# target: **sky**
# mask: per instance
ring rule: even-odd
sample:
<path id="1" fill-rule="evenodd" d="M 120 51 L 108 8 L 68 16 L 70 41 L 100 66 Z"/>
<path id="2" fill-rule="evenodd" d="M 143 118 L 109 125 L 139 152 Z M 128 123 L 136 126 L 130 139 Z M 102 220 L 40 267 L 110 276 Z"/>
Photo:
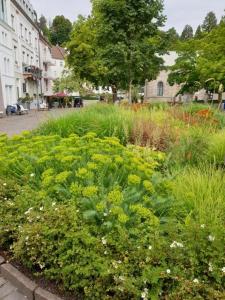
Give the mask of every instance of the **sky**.
<path id="1" fill-rule="evenodd" d="M 225 4 L 225 0 L 164 0 L 165 4 L 165 14 L 167 15 L 167 19 L 166 28 L 175 27 L 180 34 L 186 24 L 192 25 L 195 30 L 198 25 L 202 23 L 206 15 L 210 11 L 214 11 L 219 19 L 224 14 Z M 86 15 L 90 14 L 91 8 L 90 1 L 88 0 L 30 0 L 38 14 L 39 15 L 44 14 L 48 20 L 52 19 L 56 15 L 63 14 L 73 22 L 79 14 Z"/>

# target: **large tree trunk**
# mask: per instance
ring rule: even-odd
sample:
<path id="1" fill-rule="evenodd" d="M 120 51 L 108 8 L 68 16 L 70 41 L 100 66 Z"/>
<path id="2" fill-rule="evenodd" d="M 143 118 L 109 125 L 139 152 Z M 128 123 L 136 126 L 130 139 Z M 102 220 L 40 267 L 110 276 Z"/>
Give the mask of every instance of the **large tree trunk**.
<path id="1" fill-rule="evenodd" d="M 118 93 L 117 88 L 115 85 L 112 85 L 111 88 L 112 88 L 113 98 L 113 102 L 114 104 L 117 100 L 117 91 Z"/>

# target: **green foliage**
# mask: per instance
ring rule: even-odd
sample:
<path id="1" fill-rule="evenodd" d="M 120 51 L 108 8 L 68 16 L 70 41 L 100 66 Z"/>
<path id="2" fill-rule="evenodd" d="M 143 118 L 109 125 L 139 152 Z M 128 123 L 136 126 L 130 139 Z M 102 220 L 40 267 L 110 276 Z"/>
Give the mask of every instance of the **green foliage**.
<path id="1" fill-rule="evenodd" d="M 177 83 L 182 85 L 181 93 L 188 92 L 192 93 L 203 88 L 210 92 L 217 92 L 219 95 L 219 101 L 221 102 L 225 84 L 225 76 L 224 67 L 225 61 L 224 56 L 225 38 L 224 40 L 225 30 L 225 23 L 221 22 L 220 24 L 202 37 L 201 40 L 192 40 L 178 44 L 177 49 L 179 56 L 175 65 L 171 67 L 172 72 L 169 76 L 169 83 L 172 84 Z"/>
<path id="2" fill-rule="evenodd" d="M 37 270 L 48 278 L 57 280 L 63 283 L 65 288 L 72 290 L 76 289 L 88 299 L 97 299 L 112 295 L 118 300 L 129 295 L 133 298 L 138 297 L 144 284 L 142 279 L 144 275 L 141 262 L 145 254 L 149 252 L 150 243 L 157 237 L 158 227 L 162 214 L 154 204 L 169 198 L 167 182 L 157 174 L 164 157 L 161 153 L 138 147 L 125 148 L 114 138 L 99 139 L 90 133 L 80 138 L 74 134 L 64 139 L 57 136 L 41 137 L 37 136 L 33 137 L 26 134 L 9 140 L 1 138 L 1 168 L 0 175 L 6 182 L 1 181 L 1 199 L 0 214 L 5 217 L 0 219 L 1 245 L 10 247 L 14 254 L 27 266 Z M 139 259 L 135 262 L 135 252 L 141 246 Z M 19 184 L 15 186 L 13 180 Z M 145 267 L 147 271 L 148 262 Z"/>
<path id="3" fill-rule="evenodd" d="M 115 96 L 118 89 L 128 89 L 129 84 L 143 84 L 146 78 L 152 79 L 156 76 L 162 64 L 162 59 L 155 55 L 158 53 L 163 54 L 165 47 L 164 42 L 158 28 L 163 25 L 164 19 L 162 15 L 163 6 L 161 1 L 155 0 L 150 2 L 149 0 L 139 1 L 117 1 L 113 0 L 108 1 L 92 1 L 93 7 L 91 16 L 86 19 L 81 16 L 74 25 L 71 40 L 67 46 L 69 50 L 68 64 L 81 79 L 90 81 L 95 85 L 112 86 Z"/>
<path id="4" fill-rule="evenodd" d="M 50 36 L 50 32 L 48 27 L 46 18 L 43 15 L 39 18 L 38 25 L 42 32 L 45 38 L 47 38 L 49 41 Z"/>
<path id="5" fill-rule="evenodd" d="M 104 104 L 100 104 L 90 107 L 89 107 L 84 110 L 66 116 L 56 120 L 51 120 L 41 126 L 38 132 L 45 135 L 52 134 L 57 134 L 63 137 L 67 137 L 73 133 L 77 134 L 81 136 L 91 131 L 96 133 L 98 137 L 109 137 L 114 136 L 118 138 L 122 144 L 127 144 L 129 140 L 132 124 L 134 121 L 135 116 L 134 113 L 124 110 L 123 110 L 118 107 Z"/>
<path id="6" fill-rule="evenodd" d="M 202 27 L 203 26 L 199 25 L 196 30 L 195 34 L 194 38 L 195 36 L 195 39 L 201 39 L 204 35 L 202 31 Z"/>
<path id="7" fill-rule="evenodd" d="M 193 38 L 193 29 L 190 25 L 186 25 L 184 28 L 180 38 L 184 41 L 189 40 Z"/>
<path id="8" fill-rule="evenodd" d="M 203 23 L 202 28 L 203 32 L 209 33 L 210 32 L 217 26 L 217 19 L 215 13 L 211 11 L 212 12 L 209 12 L 205 18 L 204 22 Z"/>
<path id="9" fill-rule="evenodd" d="M 175 195 L 177 208 L 174 212 L 178 218 L 190 218 L 201 224 L 205 224 L 209 227 L 212 227 L 218 224 L 223 224 L 225 216 L 225 188 L 224 184 L 225 176 L 223 170 L 218 170 L 208 164 L 204 164 L 203 166 L 189 168 L 184 170 L 177 177 L 174 182 L 173 189 L 173 194 Z"/>
<path id="10" fill-rule="evenodd" d="M 72 24 L 70 20 L 61 15 L 62 16 L 56 16 L 53 21 L 51 26 L 50 27 L 50 40 L 53 45 L 57 45 L 62 46 L 69 40 L 69 38 L 72 28 Z"/>

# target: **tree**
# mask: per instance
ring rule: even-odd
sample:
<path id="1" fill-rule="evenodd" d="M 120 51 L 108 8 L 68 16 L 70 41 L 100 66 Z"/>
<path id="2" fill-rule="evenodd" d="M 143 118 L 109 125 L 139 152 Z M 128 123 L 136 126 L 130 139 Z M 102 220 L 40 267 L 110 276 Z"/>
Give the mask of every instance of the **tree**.
<path id="1" fill-rule="evenodd" d="M 62 77 L 55 80 L 54 81 L 53 91 L 56 93 L 66 91 L 69 93 L 78 92 L 82 95 L 87 93 L 88 90 L 87 85 L 88 87 L 87 83 L 84 87 L 83 81 L 78 78 L 77 75 L 72 72 L 64 71 L 64 74 L 63 72 Z"/>
<path id="2" fill-rule="evenodd" d="M 204 35 L 202 31 L 202 28 L 200 24 L 197 28 L 197 29 L 195 33 L 195 38 L 197 39 L 201 39 Z"/>
<path id="3" fill-rule="evenodd" d="M 224 89 L 225 85 L 225 38 L 224 40 L 225 32 L 225 23 L 221 21 L 221 24 L 216 27 L 207 35 L 202 40 L 199 46 L 200 50 L 197 63 L 197 68 L 200 75 L 200 79 L 202 83 L 206 89 L 212 92 L 217 92 L 219 95 L 219 102 L 223 101 L 222 100 L 222 93 Z"/>
<path id="4" fill-rule="evenodd" d="M 192 39 L 193 37 L 193 29 L 190 25 L 186 25 L 184 28 L 184 29 L 181 35 L 181 40 L 185 41 L 186 40 Z"/>
<path id="5" fill-rule="evenodd" d="M 162 14 L 163 8 L 162 1 L 156 0 L 144 0 L 140 1 L 128 0 L 92 0 L 93 7 L 91 17 L 86 20 L 79 19 L 74 28 L 71 40 L 67 47 L 70 53 L 68 60 L 70 66 L 79 72 L 81 78 L 88 78 L 95 84 L 111 87 L 113 91 L 114 99 L 116 101 L 118 89 L 131 89 L 131 85 L 144 84 L 145 79 L 153 79 L 157 74 L 163 61 L 157 54 L 164 53 L 159 27 L 163 25 L 165 19 Z M 85 56 L 87 60 L 84 65 L 79 62 L 80 57 L 83 62 Z M 90 39 L 85 36 L 86 32 L 93 38 Z M 82 48 L 85 52 L 80 52 Z"/>
<path id="6" fill-rule="evenodd" d="M 222 100 L 222 95 L 225 85 L 225 71 L 224 67 L 225 63 L 225 23 L 221 21 L 221 24 L 214 28 L 211 32 L 207 34 L 200 40 L 193 40 L 180 43 L 177 49 L 179 56 L 174 66 L 172 66 L 168 81 L 172 85 L 176 83 L 181 85 L 181 93 L 186 92 L 193 92 L 203 88 L 208 92 L 217 93 L 220 104 Z"/>
<path id="7" fill-rule="evenodd" d="M 203 32 L 209 33 L 210 32 L 217 26 L 217 19 L 215 13 L 211 11 L 212 12 L 209 12 L 205 18 L 204 22 L 203 23 L 202 28 Z"/>
<path id="8" fill-rule="evenodd" d="M 170 68 L 171 73 L 169 74 L 168 81 L 171 86 L 177 84 L 181 86 L 181 88 L 178 94 L 182 95 L 186 93 L 193 95 L 192 94 L 197 91 L 201 88 L 200 77 L 199 73 L 197 69 L 197 51 L 195 39 L 187 42 L 180 42 L 177 47 L 176 52 L 177 50 L 178 56 L 175 65 Z"/>
<path id="9" fill-rule="evenodd" d="M 50 40 L 53 45 L 57 45 L 57 44 L 61 46 L 69 40 L 69 38 L 72 28 L 72 24 L 69 19 L 67 19 L 62 15 L 60 16 L 56 16 L 54 19 L 50 28 Z"/>
<path id="10" fill-rule="evenodd" d="M 49 39 L 49 35 L 50 35 L 49 29 L 47 25 L 47 19 L 42 15 L 39 19 L 38 24 L 39 28 L 40 28 L 44 36 L 48 39 Z"/>
<path id="11" fill-rule="evenodd" d="M 173 50 L 176 44 L 179 40 L 180 36 L 179 38 L 179 35 L 174 27 L 170 28 L 166 33 L 167 35 L 166 39 L 167 37 L 167 45 L 169 46 L 167 46 L 169 50 Z"/>

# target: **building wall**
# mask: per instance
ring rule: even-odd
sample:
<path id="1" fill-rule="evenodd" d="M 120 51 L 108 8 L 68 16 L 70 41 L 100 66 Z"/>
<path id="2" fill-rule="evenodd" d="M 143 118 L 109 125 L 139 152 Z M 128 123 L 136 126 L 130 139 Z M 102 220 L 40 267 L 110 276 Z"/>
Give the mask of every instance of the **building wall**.
<path id="1" fill-rule="evenodd" d="M 7 103 L 12 104 L 14 100 L 15 96 L 15 86 L 14 73 L 13 62 L 12 39 L 12 30 L 10 24 L 10 0 L 4 0 L 0 2 L 0 86 L 1 84 L 0 93 L 0 109 L 3 110 Z"/>
<path id="2" fill-rule="evenodd" d="M 24 74 L 24 68 L 30 66 L 40 67 L 39 46 L 39 32 L 37 28 L 34 23 L 36 19 L 35 13 L 31 5 L 28 1 L 22 1 L 18 0 L 16 1 L 11 1 L 11 25 L 13 29 L 13 39 L 14 65 L 16 88 L 16 93 L 17 97 L 16 101 L 21 97 L 25 97 L 27 93 L 32 97 L 37 98 L 40 92 L 40 85 L 38 81 L 31 78 L 28 79 Z"/>
<path id="3" fill-rule="evenodd" d="M 53 65 L 51 67 L 52 74 L 54 79 L 56 79 L 62 77 L 63 72 L 65 68 L 65 61 L 60 59 L 53 59 Z"/>
<path id="4" fill-rule="evenodd" d="M 151 81 L 147 83 L 146 89 L 145 96 L 146 99 L 157 100 L 169 101 L 173 101 L 180 88 L 179 87 L 178 85 L 170 86 L 167 81 L 169 73 L 166 71 L 161 71 L 156 80 Z M 162 84 L 161 85 L 161 86 L 158 85 Z"/>
<path id="5" fill-rule="evenodd" d="M 37 18 L 36 13 L 31 4 L 28 0 L 1 0 L 0 3 L 0 110 L 4 110 L 7 105 L 17 103 L 20 98 L 25 97 L 27 93 L 36 100 L 41 98 L 45 93 L 52 93 L 52 80 L 60 76 L 64 67 L 64 62 L 57 62 L 56 67 L 51 55 L 51 47 L 48 42 L 44 39 L 39 29 L 36 24 Z M 33 69 L 44 72 L 42 78 L 31 72 Z M 54 66 L 55 70 L 50 69 Z"/>

